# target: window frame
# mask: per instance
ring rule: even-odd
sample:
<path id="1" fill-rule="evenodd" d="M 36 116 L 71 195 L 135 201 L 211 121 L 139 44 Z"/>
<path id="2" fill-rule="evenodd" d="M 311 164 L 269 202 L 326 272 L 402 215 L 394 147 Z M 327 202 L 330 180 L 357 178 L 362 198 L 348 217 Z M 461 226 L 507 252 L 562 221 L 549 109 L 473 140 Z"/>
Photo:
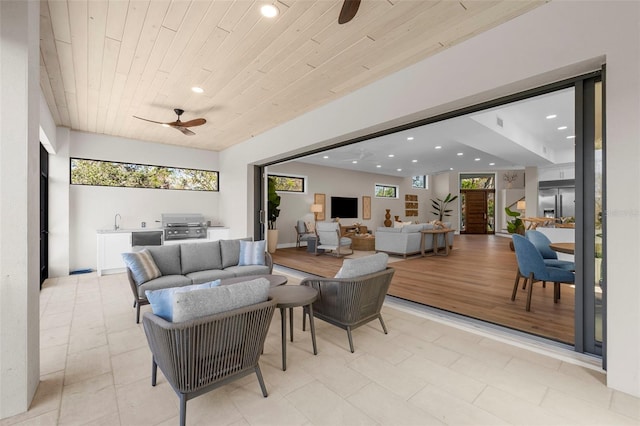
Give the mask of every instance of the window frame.
<path id="1" fill-rule="evenodd" d="M 415 189 L 428 189 L 428 175 L 419 175 L 415 176 L 412 176 L 412 188 Z M 416 182 L 416 178 L 421 178 L 422 186 L 416 186 L 415 183 Z"/>
<path id="2" fill-rule="evenodd" d="M 300 180 L 302 181 L 302 190 L 300 191 L 291 190 L 283 189 L 276 189 L 277 192 L 289 193 L 290 194 L 307 194 L 308 184 L 308 177 L 306 176 L 290 174 L 286 174 L 268 173 L 267 178 L 273 177 L 278 178 L 282 178 Z M 276 183 L 277 185 L 277 178 Z"/>
<path id="3" fill-rule="evenodd" d="M 399 185 L 383 184 L 379 183 L 375 183 L 374 186 L 374 196 L 375 198 L 386 199 L 399 199 L 400 197 L 400 193 L 399 195 L 400 190 Z M 394 196 L 379 196 L 378 193 L 378 187 L 394 189 Z"/>
<path id="4" fill-rule="evenodd" d="M 118 188 L 143 189 L 175 190 L 180 191 L 211 192 L 220 192 L 220 175 L 219 171 L 184 167 L 178 167 L 172 166 L 147 164 L 119 161 L 104 160 L 76 157 L 69 157 L 69 184 L 77 186 L 92 186 Z M 184 170 L 201 171 L 215 174 L 216 178 L 215 189 L 180 188 L 162 188 L 147 186 L 135 186 L 119 185 L 101 184 L 75 183 L 73 180 L 73 175 L 72 171 L 73 167 L 73 163 L 75 160 L 80 161 L 88 161 L 102 163 L 106 163 L 128 165 L 160 168 L 167 169 Z"/>

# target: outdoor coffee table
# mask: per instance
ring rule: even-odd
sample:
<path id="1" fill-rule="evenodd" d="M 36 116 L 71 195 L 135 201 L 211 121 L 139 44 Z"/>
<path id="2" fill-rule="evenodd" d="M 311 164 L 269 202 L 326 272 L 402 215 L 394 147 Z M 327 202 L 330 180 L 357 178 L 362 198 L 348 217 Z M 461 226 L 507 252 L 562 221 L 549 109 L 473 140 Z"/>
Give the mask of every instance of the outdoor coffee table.
<path id="1" fill-rule="evenodd" d="M 260 278 L 264 278 L 268 280 L 271 288 L 281 286 L 287 283 L 287 277 L 282 275 L 264 274 L 265 275 L 260 275 L 242 276 L 230 278 L 221 279 L 220 285 L 229 285 L 252 280 Z"/>
<path id="2" fill-rule="evenodd" d="M 289 309 L 290 334 L 290 338 L 293 343 L 293 308 L 302 306 L 304 311 L 308 311 L 310 320 L 310 326 L 314 355 L 317 355 L 317 347 L 316 342 L 312 303 L 317 299 L 318 291 L 311 287 L 296 285 L 285 285 L 287 286 L 272 287 L 269 292 L 269 296 L 277 302 L 276 308 L 280 308 L 281 320 L 282 370 L 286 372 L 286 309 Z"/>

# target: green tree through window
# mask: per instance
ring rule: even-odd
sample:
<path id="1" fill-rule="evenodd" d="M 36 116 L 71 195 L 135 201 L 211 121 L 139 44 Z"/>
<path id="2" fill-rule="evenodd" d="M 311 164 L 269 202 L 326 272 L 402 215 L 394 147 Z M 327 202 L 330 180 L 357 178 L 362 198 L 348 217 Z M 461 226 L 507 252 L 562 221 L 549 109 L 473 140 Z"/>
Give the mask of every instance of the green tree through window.
<path id="1" fill-rule="evenodd" d="M 279 175 L 269 175 L 269 177 L 274 179 L 276 191 L 295 192 L 305 192 L 305 179 L 302 177 L 289 176 Z"/>
<path id="2" fill-rule="evenodd" d="M 70 166 L 71 170 L 71 185 L 85 185 L 142 188 L 206 191 L 218 191 L 218 172 L 214 171 L 136 164 L 72 158 Z"/>

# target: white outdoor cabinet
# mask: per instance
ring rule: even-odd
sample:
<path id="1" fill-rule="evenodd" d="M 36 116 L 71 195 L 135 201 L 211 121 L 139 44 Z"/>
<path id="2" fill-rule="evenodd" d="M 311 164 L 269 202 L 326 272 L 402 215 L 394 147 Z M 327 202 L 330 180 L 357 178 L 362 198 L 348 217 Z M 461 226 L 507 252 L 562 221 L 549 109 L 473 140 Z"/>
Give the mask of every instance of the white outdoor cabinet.
<path id="1" fill-rule="evenodd" d="M 211 241 L 215 241 L 220 240 L 229 239 L 229 228 L 217 227 L 213 228 L 208 228 L 207 235 L 207 240 Z"/>
<path id="2" fill-rule="evenodd" d="M 104 274 L 125 272 L 125 265 L 121 253 L 132 251 L 131 238 L 131 232 L 112 232 L 108 233 L 97 233 L 97 275 L 100 276 Z"/>

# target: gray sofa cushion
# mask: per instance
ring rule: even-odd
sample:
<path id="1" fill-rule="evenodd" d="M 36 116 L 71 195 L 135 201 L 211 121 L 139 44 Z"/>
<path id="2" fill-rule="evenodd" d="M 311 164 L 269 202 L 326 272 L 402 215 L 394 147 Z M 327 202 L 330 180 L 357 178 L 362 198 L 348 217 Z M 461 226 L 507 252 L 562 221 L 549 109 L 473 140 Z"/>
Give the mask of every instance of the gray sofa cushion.
<path id="1" fill-rule="evenodd" d="M 192 272 L 209 270 L 214 269 L 222 269 L 222 260 L 219 240 L 211 242 L 201 243 L 180 244 L 180 256 L 181 260 L 182 274 L 188 274 Z"/>
<path id="2" fill-rule="evenodd" d="M 244 239 L 224 240 L 220 240 L 220 246 L 222 258 L 222 268 L 226 268 L 230 266 L 234 266 L 238 265 L 239 261 L 240 251 L 240 240 L 251 241 L 253 240 L 250 238 L 242 238 Z"/>
<path id="3" fill-rule="evenodd" d="M 424 226 L 423 224 L 410 224 L 408 225 L 404 225 L 401 229 L 402 233 L 421 232 L 419 231 L 423 230 Z"/>
<path id="4" fill-rule="evenodd" d="M 224 269 L 225 272 L 230 272 L 234 274 L 234 276 L 239 276 L 258 275 L 269 274 L 269 267 L 264 265 L 248 265 L 244 266 L 232 266 Z"/>
<path id="5" fill-rule="evenodd" d="M 267 300 L 270 286 L 269 281 L 263 278 L 253 280 L 231 285 L 195 290 L 188 292 L 174 294 L 173 303 L 173 322 L 179 322 L 186 321 L 214 314 L 228 311 L 250 305 L 263 302 Z"/>
<path id="6" fill-rule="evenodd" d="M 377 253 L 377 254 L 360 258 L 352 259 L 345 259 L 341 268 L 336 275 L 335 278 L 353 278 L 381 271 L 386 269 L 388 261 L 388 255 L 385 253 Z"/>
<path id="7" fill-rule="evenodd" d="M 220 269 L 211 269 L 209 270 L 199 271 L 195 271 L 190 273 L 186 275 L 194 284 L 197 284 L 218 279 L 232 278 L 236 276 L 233 272 L 228 271 Z"/>
<path id="8" fill-rule="evenodd" d="M 178 245 L 167 245 L 163 246 L 149 246 L 148 248 L 163 276 L 166 275 L 181 275 L 180 246 Z"/>
<path id="9" fill-rule="evenodd" d="M 175 293 L 191 291 L 199 289 L 215 287 L 220 285 L 220 280 L 217 280 L 196 285 L 190 285 L 179 287 L 172 287 L 161 289 L 144 291 L 147 299 L 151 305 L 153 313 L 168 321 L 173 321 L 173 298 Z"/>
<path id="10" fill-rule="evenodd" d="M 180 275 L 167 275 L 146 282 L 138 287 L 138 296 L 145 298 L 145 290 L 154 290 L 171 287 L 178 287 L 190 285 L 192 284 L 192 280 L 186 276 Z"/>

